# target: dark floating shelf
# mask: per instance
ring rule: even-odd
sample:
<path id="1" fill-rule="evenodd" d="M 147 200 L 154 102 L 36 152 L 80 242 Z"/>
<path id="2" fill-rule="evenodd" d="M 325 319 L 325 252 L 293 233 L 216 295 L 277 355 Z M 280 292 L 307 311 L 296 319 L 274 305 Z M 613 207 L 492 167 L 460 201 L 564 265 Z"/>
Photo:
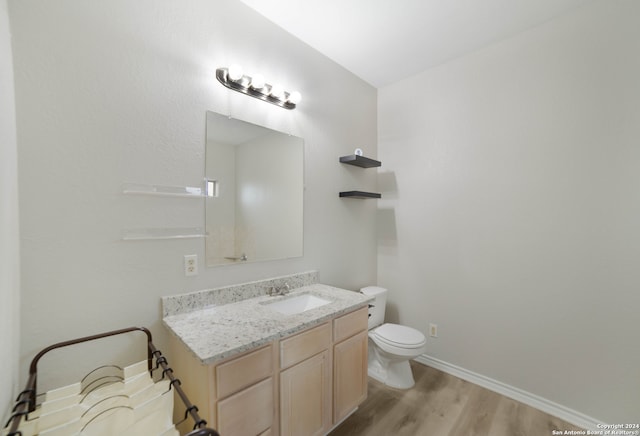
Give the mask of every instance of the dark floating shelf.
<path id="1" fill-rule="evenodd" d="M 380 167 L 382 162 L 359 155 L 346 155 L 348 156 L 343 156 L 339 158 L 339 162 L 364 168 Z"/>
<path id="2" fill-rule="evenodd" d="M 377 199 L 381 198 L 381 194 L 379 193 L 375 193 L 359 191 L 345 191 L 339 193 L 339 197 L 349 198 L 362 199 Z"/>

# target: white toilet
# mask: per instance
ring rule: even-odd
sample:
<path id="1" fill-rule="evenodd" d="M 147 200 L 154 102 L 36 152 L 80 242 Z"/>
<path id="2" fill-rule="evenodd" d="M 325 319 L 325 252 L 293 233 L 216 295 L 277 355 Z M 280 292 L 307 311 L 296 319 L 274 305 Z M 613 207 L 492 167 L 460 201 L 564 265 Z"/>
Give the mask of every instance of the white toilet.
<path id="1" fill-rule="evenodd" d="M 396 324 L 384 323 L 385 310 L 387 295 L 387 290 L 381 287 L 369 286 L 361 289 L 361 293 L 375 298 L 369 309 L 369 320 L 368 375 L 373 378 L 391 387 L 405 389 L 412 387 L 415 383 L 409 363 L 409 360 L 417 357 L 426 352 L 426 338 L 421 332 L 413 328 Z"/>

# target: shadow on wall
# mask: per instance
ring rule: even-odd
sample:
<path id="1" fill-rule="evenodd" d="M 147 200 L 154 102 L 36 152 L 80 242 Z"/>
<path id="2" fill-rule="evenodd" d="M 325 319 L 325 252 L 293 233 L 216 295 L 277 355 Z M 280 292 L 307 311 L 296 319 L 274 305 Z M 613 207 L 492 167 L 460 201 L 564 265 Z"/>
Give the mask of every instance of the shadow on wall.
<path id="1" fill-rule="evenodd" d="M 383 198 L 388 199 L 398 199 L 398 193 L 397 184 L 395 172 L 382 172 L 378 173 L 378 189 L 382 194 Z"/>
<path id="2" fill-rule="evenodd" d="M 397 246 L 397 234 L 395 214 L 395 209 L 391 208 L 378 208 L 377 211 L 376 221 L 377 231 L 378 247 L 393 248 Z"/>
<path id="3" fill-rule="evenodd" d="M 388 301 L 387 301 L 385 314 L 385 318 L 384 322 L 388 323 L 392 323 L 399 324 L 399 311 L 397 305 Z"/>
<path id="4" fill-rule="evenodd" d="M 397 231 L 395 213 L 395 209 L 391 207 L 385 208 L 380 206 L 377 211 L 376 221 L 377 225 L 376 233 L 378 242 L 378 246 L 379 252 L 386 254 L 394 254 L 397 246 Z M 396 176 L 394 172 L 382 172 L 378 174 L 378 186 L 383 199 L 398 199 Z"/>

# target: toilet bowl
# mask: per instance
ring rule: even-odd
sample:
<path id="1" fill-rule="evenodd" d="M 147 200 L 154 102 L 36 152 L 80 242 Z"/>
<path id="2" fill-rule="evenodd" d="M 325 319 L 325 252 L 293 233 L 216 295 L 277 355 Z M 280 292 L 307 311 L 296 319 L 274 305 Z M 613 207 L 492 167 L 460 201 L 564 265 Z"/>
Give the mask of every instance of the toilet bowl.
<path id="1" fill-rule="evenodd" d="M 386 303 L 387 289 L 375 286 L 370 286 L 361 289 L 362 293 L 375 298 L 369 309 L 369 323 L 368 372 L 369 376 L 391 387 L 402 389 L 408 389 L 415 384 L 409 361 L 426 352 L 426 339 L 422 332 L 407 326 L 389 323 L 383 323 Z"/>

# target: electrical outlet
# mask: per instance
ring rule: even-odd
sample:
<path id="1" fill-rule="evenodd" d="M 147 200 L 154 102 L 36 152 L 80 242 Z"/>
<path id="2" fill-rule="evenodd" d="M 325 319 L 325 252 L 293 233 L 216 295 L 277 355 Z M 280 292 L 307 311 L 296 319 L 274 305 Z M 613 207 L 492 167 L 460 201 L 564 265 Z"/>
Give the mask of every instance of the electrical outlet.
<path id="1" fill-rule="evenodd" d="M 439 337 L 438 336 L 438 328 L 437 324 L 430 323 L 429 326 L 429 336 L 435 338 Z"/>
<path id="2" fill-rule="evenodd" d="M 184 255 L 184 272 L 185 276 L 193 276 L 198 275 L 198 263 L 196 253 L 191 255 Z"/>

